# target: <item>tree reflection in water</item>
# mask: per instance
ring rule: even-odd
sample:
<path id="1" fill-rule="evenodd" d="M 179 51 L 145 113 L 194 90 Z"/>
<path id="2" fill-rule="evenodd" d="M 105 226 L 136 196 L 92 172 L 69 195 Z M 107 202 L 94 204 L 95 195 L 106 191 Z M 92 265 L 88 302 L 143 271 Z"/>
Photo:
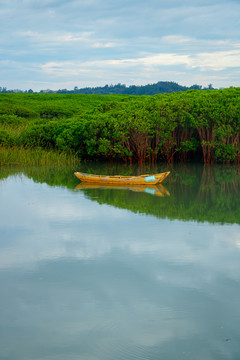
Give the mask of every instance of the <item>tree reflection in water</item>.
<path id="1" fill-rule="evenodd" d="M 102 204 L 104 203 L 116 207 L 126 209 L 138 213 L 156 216 L 160 218 L 164 218 L 184 220 L 190 220 L 202 222 L 223 223 L 235 223 L 240 224 L 240 203 L 239 199 L 240 189 L 240 170 L 239 166 L 215 165 L 189 164 L 175 164 L 170 167 L 163 164 L 159 164 L 124 165 L 117 163 L 102 163 L 86 162 L 81 164 L 81 169 L 74 169 L 72 166 L 68 167 L 1 167 L 0 176 L 1 180 L 10 176 L 23 174 L 39 183 L 45 183 L 51 186 L 60 186 L 65 187 L 71 191 L 82 191 L 87 198 Z M 172 171 L 160 189 L 145 188 L 140 189 L 105 187 L 87 186 L 80 183 L 73 174 L 76 170 L 89 173 L 113 175 L 119 174 L 124 175 L 139 175 L 143 173 L 154 173 L 166 171 Z M 149 194 L 155 195 L 159 196 L 149 196 Z"/>

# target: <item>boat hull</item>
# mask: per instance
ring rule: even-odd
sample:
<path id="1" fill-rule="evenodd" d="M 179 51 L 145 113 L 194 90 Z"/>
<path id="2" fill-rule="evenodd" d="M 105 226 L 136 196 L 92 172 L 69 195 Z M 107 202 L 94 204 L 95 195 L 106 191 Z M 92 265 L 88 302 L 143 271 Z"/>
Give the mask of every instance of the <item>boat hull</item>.
<path id="1" fill-rule="evenodd" d="M 89 174 L 78 172 L 74 172 L 75 176 L 79 178 L 82 181 L 88 183 L 101 184 L 124 185 L 154 185 L 159 184 L 168 176 L 170 172 L 166 172 L 152 175 L 130 176 L 111 176 L 99 175 Z"/>

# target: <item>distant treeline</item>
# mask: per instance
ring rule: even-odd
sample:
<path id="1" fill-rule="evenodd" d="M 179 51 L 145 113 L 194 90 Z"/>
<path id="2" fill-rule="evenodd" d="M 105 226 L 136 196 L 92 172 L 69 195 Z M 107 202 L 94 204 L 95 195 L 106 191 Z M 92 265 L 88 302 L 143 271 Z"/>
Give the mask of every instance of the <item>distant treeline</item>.
<path id="1" fill-rule="evenodd" d="M 155 162 L 159 160 L 169 162 L 176 161 L 201 160 L 205 163 L 220 162 L 240 162 L 240 88 L 228 88 L 230 89 L 205 91 L 193 90 L 168 94 L 151 96 L 107 95 L 53 94 L 0 94 L 0 145 L 6 147 L 17 146 L 27 148 L 41 147 L 45 149 L 56 149 L 60 151 L 73 153 L 81 158 L 105 159 L 109 160 L 118 159 L 128 162 L 136 161 L 140 163 L 147 161 Z"/>
<path id="2" fill-rule="evenodd" d="M 213 88 L 211 84 L 206 88 L 204 88 L 200 85 L 193 85 L 189 87 L 180 85 L 175 82 L 165 82 L 161 81 L 154 84 L 150 84 L 141 86 L 131 85 L 132 86 L 127 86 L 123 84 L 110 85 L 106 85 L 102 87 L 92 87 L 78 88 L 76 85 L 73 90 L 64 89 L 60 89 L 56 91 L 50 90 L 40 90 L 39 94 L 40 93 L 48 93 L 71 94 L 86 94 L 109 95 L 117 94 L 130 95 L 151 95 L 183 91 L 192 90 L 212 90 Z M 33 90 L 31 89 L 24 91 L 18 89 L 16 90 L 9 90 L 5 87 L 0 87 L 0 93 L 14 93 L 18 92 L 27 93 L 33 93 Z"/>
<path id="3" fill-rule="evenodd" d="M 213 89 L 211 83 L 208 88 L 204 88 L 200 85 L 194 85 L 190 87 L 182 86 L 174 82 L 165 82 L 161 81 L 157 83 L 139 86 L 134 85 L 128 86 L 123 84 L 111 85 L 106 85 L 103 87 L 88 87 L 79 89 L 76 87 L 72 90 L 65 90 L 67 89 L 58 90 L 57 93 L 68 93 L 91 94 L 106 95 L 111 94 L 134 95 L 151 95 L 176 92 L 191 90 L 200 90 Z"/>

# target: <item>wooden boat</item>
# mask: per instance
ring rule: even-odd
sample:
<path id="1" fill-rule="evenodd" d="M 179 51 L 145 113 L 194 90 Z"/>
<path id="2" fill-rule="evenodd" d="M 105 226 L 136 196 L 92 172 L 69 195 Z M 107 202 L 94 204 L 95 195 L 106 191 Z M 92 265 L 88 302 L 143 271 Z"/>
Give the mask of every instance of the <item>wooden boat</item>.
<path id="1" fill-rule="evenodd" d="M 142 192 L 150 194 L 156 196 L 162 197 L 166 196 L 170 196 L 170 194 L 167 190 L 162 184 L 156 185 L 127 185 L 114 185 L 108 184 L 110 185 L 105 185 L 94 183 L 89 183 L 81 182 L 75 189 L 75 190 L 96 189 L 108 189 L 113 190 L 111 189 L 120 190 L 129 190 L 135 192 Z"/>
<path id="2" fill-rule="evenodd" d="M 117 175 L 113 176 L 101 175 L 88 174 L 80 172 L 76 172 L 74 173 L 81 181 L 89 183 L 109 184 L 128 185 L 154 185 L 159 184 L 168 176 L 170 172 L 166 172 L 152 175 L 147 174 L 138 176 L 123 176 Z"/>

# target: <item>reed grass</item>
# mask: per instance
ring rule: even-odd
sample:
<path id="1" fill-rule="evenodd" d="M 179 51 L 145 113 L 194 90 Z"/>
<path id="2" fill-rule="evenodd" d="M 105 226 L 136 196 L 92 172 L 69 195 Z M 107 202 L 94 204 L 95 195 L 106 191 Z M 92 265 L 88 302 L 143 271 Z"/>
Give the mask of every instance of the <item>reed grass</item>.
<path id="1" fill-rule="evenodd" d="M 79 158 L 72 154 L 61 152 L 54 150 L 46 150 L 40 147 L 32 149 L 26 149 L 22 147 L 6 147 L 2 146 L 0 149 L 0 166 L 7 165 L 27 165 L 32 166 L 61 165 L 76 165 L 80 162 Z"/>

